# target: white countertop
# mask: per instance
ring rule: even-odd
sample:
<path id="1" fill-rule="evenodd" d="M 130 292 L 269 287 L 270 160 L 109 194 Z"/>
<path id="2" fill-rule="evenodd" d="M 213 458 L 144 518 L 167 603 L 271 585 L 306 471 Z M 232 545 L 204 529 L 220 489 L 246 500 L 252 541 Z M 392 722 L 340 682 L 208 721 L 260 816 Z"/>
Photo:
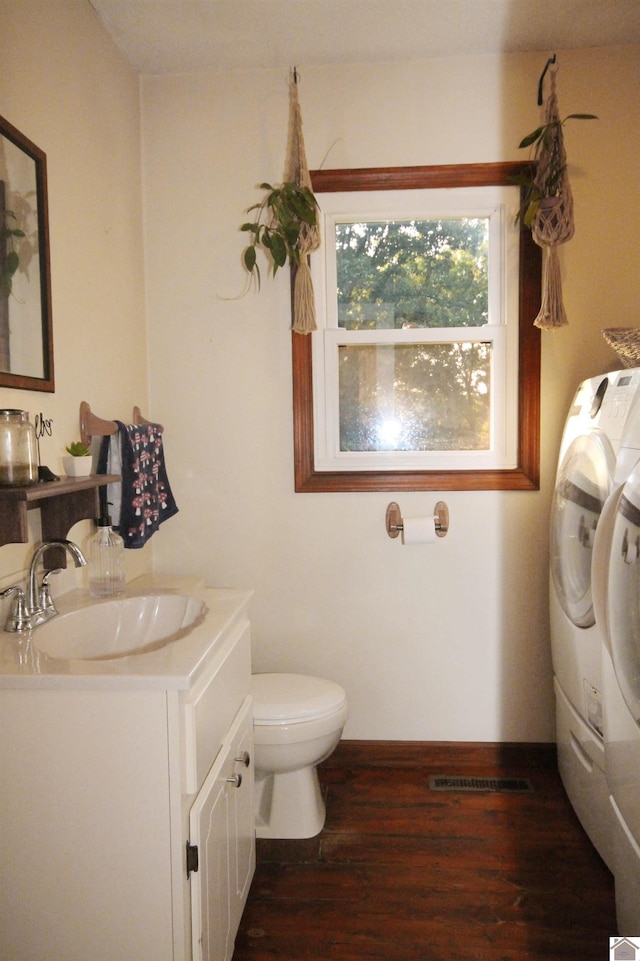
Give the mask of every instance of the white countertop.
<path id="1" fill-rule="evenodd" d="M 196 596 L 206 604 L 207 611 L 203 622 L 198 624 L 186 635 L 148 652 L 103 660 L 87 660 L 54 658 L 38 650 L 38 628 L 26 635 L 12 634 L 0 629 L 0 689 L 183 689 L 188 689 L 192 686 L 206 657 L 218 645 L 226 631 L 245 616 L 253 592 L 207 587 L 197 578 L 171 577 L 146 575 L 128 583 L 125 596 L 172 592 Z M 73 590 L 54 600 L 60 614 L 106 601 L 91 597 L 87 591 Z"/>

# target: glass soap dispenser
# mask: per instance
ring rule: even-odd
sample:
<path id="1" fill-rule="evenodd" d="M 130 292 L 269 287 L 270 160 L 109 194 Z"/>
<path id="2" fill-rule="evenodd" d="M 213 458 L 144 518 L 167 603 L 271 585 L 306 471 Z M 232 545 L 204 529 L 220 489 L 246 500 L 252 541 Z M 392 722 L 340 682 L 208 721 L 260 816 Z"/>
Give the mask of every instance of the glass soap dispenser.
<path id="1" fill-rule="evenodd" d="M 97 531 L 91 538 L 89 542 L 89 590 L 91 595 L 95 597 L 110 597 L 123 594 L 125 590 L 124 551 L 124 542 L 121 536 L 112 530 L 112 520 L 108 512 L 108 507 L 104 504 L 101 508 L 101 515 L 97 522 Z"/>

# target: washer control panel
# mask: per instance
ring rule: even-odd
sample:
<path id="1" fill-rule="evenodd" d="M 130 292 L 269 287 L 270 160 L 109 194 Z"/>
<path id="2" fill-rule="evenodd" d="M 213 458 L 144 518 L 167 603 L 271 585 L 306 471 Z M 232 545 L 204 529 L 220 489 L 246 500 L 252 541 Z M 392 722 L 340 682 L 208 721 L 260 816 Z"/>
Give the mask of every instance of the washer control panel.
<path id="1" fill-rule="evenodd" d="M 640 368 L 634 368 L 610 373 L 601 378 L 594 391 L 590 413 L 594 424 L 607 433 L 612 442 L 621 439 L 634 400 L 640 389 Z"/>

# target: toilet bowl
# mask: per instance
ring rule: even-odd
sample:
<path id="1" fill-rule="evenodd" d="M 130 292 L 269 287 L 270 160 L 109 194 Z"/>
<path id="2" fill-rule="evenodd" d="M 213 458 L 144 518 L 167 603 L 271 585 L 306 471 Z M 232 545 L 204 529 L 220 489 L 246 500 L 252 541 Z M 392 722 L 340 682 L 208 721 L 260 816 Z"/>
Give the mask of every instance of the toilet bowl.
<path id="1" fill-rule="evenodd" d="M 252 675 L 254 710 L 256 833 L 258 838 L 306 838 L 316 836 L 324 826 L 326 812 L 315 767 L 331 754 L 339 742 L 347 716 L 346 694 L 338 684 L 325 679 L 306 675 L 267 673 Z"/>

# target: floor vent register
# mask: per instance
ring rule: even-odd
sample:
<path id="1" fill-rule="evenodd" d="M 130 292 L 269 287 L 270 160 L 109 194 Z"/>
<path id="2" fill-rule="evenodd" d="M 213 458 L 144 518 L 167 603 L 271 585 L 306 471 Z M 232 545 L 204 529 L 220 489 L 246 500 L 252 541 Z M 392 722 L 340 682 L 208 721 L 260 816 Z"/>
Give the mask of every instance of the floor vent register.
<path id="1" fill-rule="evenodd" d="M 533 791 L 532 783 L 527 778 L 501 777 L 496 778 L 455 776 L 429 776 L 429 788 L 436 791 L 490 792 L 503 793 L 525 793 Z"/>

